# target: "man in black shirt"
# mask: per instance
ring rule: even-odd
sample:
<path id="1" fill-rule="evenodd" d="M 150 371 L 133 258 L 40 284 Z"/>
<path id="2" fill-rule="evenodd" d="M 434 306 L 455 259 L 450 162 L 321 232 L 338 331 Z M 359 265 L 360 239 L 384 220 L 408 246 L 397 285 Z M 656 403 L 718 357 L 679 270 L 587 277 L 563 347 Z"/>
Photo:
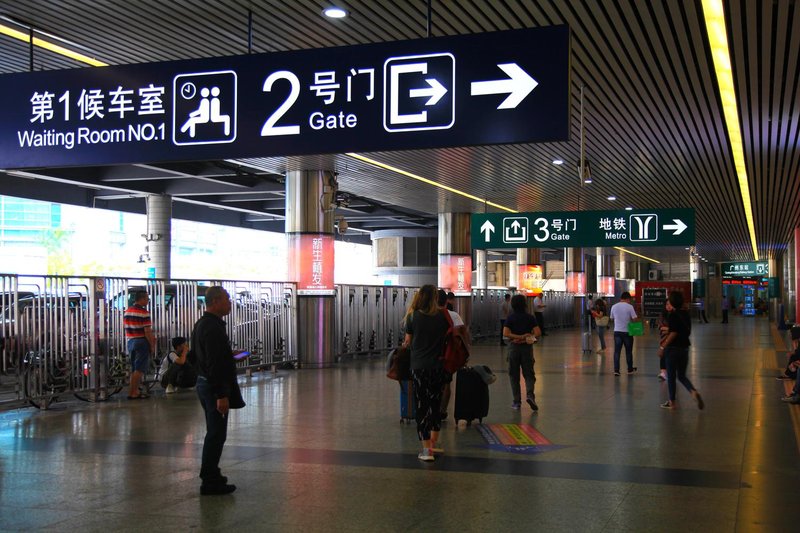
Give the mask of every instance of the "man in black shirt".
<path id="1" fill-rule="evenodd" d="M 209 288 L 205 295 L 206 311 L 194 326 L 191 343 L 197 365 L 198 376 L 196 388 L 200 402 L 205 412 L 207 430 L 204 441 L 200 475 L 202 482 L 200 491 L 202 495 L 229 494 L 236 489 L 235 485 L 227 483 L 227 478 L 221 474 L 219 463 L 227 433 L 228 413 L 230 408 L 243 407 L 237 381 L 235 364 L 223 317 L 231 312 L 231 303 L 229 295 L 222 287 L 214 286 Z"/>

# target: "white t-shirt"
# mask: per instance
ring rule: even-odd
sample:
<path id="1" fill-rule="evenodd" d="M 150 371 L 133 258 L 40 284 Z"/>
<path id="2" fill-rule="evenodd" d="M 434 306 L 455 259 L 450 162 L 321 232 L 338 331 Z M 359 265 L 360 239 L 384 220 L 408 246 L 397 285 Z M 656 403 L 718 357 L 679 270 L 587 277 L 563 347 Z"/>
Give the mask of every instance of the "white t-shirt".
<path id="1" fill-rule="evenodd" d="M 628 332 L 628 325 L 630 321 L 637 318 L 634 308 L 631 304 L 622 301 L 617 303 L 616 303 L 611 307 L 609 315 L 614 323 L 614 332 Z"/>
<path id="2" fill-rule="evenodd" d="M 541 297 L 537 295 L 534 299 L 534 312 L 537 313 L 543 313 L 544 309 L 539 307 L 542 306 L 543 302 Z"/>
<path id="3" fill-rule="evenodd" d="M 178 354 L 173 350 L 171 350 L 166 357 L 163 358 L 160 370 L 160 374 L 162 377 L 169 367 L 170 362 L 174 363 L 178 359 Z"/>
<path id="4" fill-rule="evenodd" d="M 500 305 L 500 318 L 501 320 L 505 320 L 507 318 L 511 311 L 510 302 L 509 300 L 504 300 Z"/>

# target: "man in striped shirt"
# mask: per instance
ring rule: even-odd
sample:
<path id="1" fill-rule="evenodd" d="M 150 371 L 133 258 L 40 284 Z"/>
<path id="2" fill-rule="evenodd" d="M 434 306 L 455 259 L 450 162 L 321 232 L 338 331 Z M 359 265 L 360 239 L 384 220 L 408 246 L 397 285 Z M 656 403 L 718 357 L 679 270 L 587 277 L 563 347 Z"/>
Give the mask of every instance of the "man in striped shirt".
<path id="1" fill-rule="evenodd" d="M 130 357 L 132 369 L 128 399 L 143 399 L 150 396 L 145 393 L 139 391 L 139 386 L 148 369 L 151 355 L 155 350 L 155 339 L 152 329 L 150 314 L 146 307 L 149 302 L 148 292 L 139 290 L 134 293 L 134 304 L 127 308 L 123 319 L 128 352 Z"/>

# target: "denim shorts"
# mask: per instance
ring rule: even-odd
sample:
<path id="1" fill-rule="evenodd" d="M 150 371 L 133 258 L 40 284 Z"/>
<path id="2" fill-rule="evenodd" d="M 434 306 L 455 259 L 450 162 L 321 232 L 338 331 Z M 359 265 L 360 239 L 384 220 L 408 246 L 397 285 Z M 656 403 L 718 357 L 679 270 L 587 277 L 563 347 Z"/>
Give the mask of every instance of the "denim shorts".
<path id="1" fill-rule="evenodd" d="M 136 338 L 127 340 L 127 347 L 131 362 L 132 371 L 139 371 L 146 374 L 149 367 L 150 351 L 150 344 L 146 338 Z"/>

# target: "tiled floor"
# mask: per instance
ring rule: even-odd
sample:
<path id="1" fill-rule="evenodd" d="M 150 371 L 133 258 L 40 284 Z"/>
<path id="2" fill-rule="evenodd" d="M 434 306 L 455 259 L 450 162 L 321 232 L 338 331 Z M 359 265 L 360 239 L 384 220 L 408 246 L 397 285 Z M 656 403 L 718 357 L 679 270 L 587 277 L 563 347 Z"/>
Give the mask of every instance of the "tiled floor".
<path id="1" fill-rule="evenodd" d="M 613 377 L 612 356 L 581 355 L 578 331 L 554 331 L 536 346 L 536 393 L 541 412 L 534 416 L 524 403 L 521 413 L 510 409 L 511 395 L 500 346 L 475 346 L 472 362 L 490 365 L 500 378 L 490 387 L 491 405 L 487 424 L 532 424 L 553 445 L 526 449 L 524 454 L 490 447 L 476 427 L 460 429 L 450 419 L 442 432 L 445 454 L 429 465 L 418 460 L 415 427 L 399 423 L 398 385 L 386 379 L 381 358 L 348 362 L 335 369 L 292 371 L 241 379 L 248 407 L 232 415 L 222 469 L 239 488 L 232 496 L 199 497 L 197 472 L 204 429 L 199 405 L 192 391 L 135 402 L 116 398 L 104 404 L 56 403 L 50 411 L 23 410 L 0 413 L 0 530 L 113 531 L 514 531 L 797 531 L 800 523 L 800 407 L 780 403 L 784 384 L 773 379 L 784 360 L 766 320 L 734 317 L 729 325 L 695 323 L 689 375 L 706 399 L 707 409 L 699 411 L 685 390 L 678 390 L 682 408 L 669 412 L 658 407 L 666 398 L 666 386 L 657 380 L 656 334 L 635 340 L 637 375 Z"/>

